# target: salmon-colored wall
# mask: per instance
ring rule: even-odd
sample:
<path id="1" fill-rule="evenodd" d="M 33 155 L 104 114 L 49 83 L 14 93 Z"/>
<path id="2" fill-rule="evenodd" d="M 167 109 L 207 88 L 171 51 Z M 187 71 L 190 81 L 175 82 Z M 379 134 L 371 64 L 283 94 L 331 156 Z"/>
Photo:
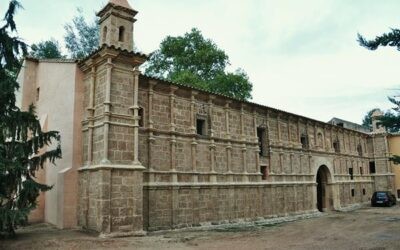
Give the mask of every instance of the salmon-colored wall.
<path id="1" fill-rule="evenodd" d="M 33 103 L 36 107 L 36 114 L 41 121 L 42 127 L 45 121 L 47 131 L 54 130 L 59 131 L 61 136 L 61 145 L 63 153 L 62 159 L 57 160 L 56 165 L 48 164 L 45 169 L 37 173 L 38 181 L 53 186 L 52 190 L 40 195 L 38 199 L 38 206 L 36 210 L 31 213 L 30 222 L 47 222 L 55 225 L 60 228 L 68 228 L 75 227 L 77 223 L 76 215 L 77 207 L 77 170 L 81 165 L 81 134 L 82 106 L 82 76 L 75 62 L 71 60 L 59 61 L 61 60 L 46 60 L 26 59 L 20 72 L 18 78 L 21 87 L 17 99 L 20 107 L 25 110 Z M 37 88 L 40 88 L 39 95 L 37 99 Z M 49 150 L 53 147 L 49 145 Z"/>
<path id="2" fill-rule="evenodd" d="M 64 189 L 63 214 L 63 224 L 62 222 L 64 228 L 72 228 L 77 226 L 77 207 L 79 195 L 78 194 L 78 169 L 83 165 L 82 146 L 82 127 L 81 122 L 83 119 L 83 82 L 83 75 L 81 71 L 77 68 L 76 70 L 74 102 L 73 132 L 73 149 L 72 167 L 65 172 L 63 182 L 64 186 L 63 191 Z"/>

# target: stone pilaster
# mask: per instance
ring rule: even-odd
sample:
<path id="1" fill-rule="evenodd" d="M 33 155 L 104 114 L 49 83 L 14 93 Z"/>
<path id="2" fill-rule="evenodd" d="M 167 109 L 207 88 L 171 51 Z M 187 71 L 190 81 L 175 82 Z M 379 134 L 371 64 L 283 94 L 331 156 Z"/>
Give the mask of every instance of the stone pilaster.
<path id="1" fill-rule="evenodd" d="M 196 115 L 195 110 L 196 100 L 196 96 L 198 93 L 198 91 L 191 90 L 191 105 L 190 114 L 191 128 L 191 132 L 192 134 L 196 134 Z"/>
<path id="2" fill-rule="evenodd" d="M 140 72 L 139 70 L 136 66 L 133 71 L 134 82 L 133 103 L 133 107 L 130 108 L 133 110 L 134 128 L 134 157 L 133 164 L 141 167 L 141 163 L 139 161 L 139 119 L 140 121 L 139 112 L 138 97 L 139 87 L 138 89 L 139 83 L 139 78 Z"/>
<path id="3" fill-rule="evenodd" d="M 224 108 L 225 112 L 225 121 L 226 129 L 225 127 L 226 133 L 226 139 L 230 139 L 231 138 L 230 134 L 230 130 L 229 115 L 229 108 L 230 108 L 229 106 L 231 102 L 229 101 L 227 101 Z"/>
<path id="4" fill-rule="evenodd" d="M 198 142 L 197 144 L 196 138 L 192 138 L 191 147 L 191 158 L 192 170 L 194 174 L 193 178 L 193 182 L 198 182 L 197 167 L 197 148 Z"/>
<path id="5" fill-rule="evenodd" d="M 108 158 L 109 148 L 109 133 L 110 127 L 111 105 L 111 90 L 112 72 L 114 65 L 112 62 L 112 58 L 107 58 L 106 69 L 106 88 L 105 92 L 104 113 L 104 123 L 103 138 L 104 136 L 103 143 L 103 158 L 101 162 L 101 164 L 110 164 L 109 157 Z"/>
<path id="6" fill-rule="evenodd" d="M 152 157 L 153 145 L 155 141 L 155 138 L 153 132 L 154 127 L 153 114 L 153 104 L 154 90 L 154 86 L 156 86 L 157 82 L 155 81 L 149 81 L 148 98 L 148 117 L 149 129 L 150 131 L 148 135 L 148 168 L 151 172 L 152 171 L 154 170 L 152 164 Z M 148 181 L 153 182 L 154 180 L 154 175 L 150 173 L 150 180 Z"/>
<path id="7" fill-rule="evenodd" d="M 95 108 L 94 110 L 95 93 L 96 73 L 96 67 L 92 66 L 91 69 L 90 76 L 89 105 L 87 109 L 88 111 L 88 123 L 89 121 L 88 128 L 88 136 L 87 161 L 86 166 L 88 166 L 92 165 L 93 157 L 93 140 L 94 120 L 94 116 Z"/>

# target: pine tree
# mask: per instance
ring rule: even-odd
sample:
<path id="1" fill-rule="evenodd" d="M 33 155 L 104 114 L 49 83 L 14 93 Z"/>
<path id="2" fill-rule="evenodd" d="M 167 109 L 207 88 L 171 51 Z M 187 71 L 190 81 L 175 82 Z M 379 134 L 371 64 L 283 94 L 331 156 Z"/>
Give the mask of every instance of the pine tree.
<path id="1" fill-rule="evenodd" d="M 48 191 L 52 187 L 38 183 L 35 179 L 35 175 L 47 162 L 54 163 L 56 159 L 61 158 L 61 150 L 59 133 L 55 131 L 43 132 L 39 121 L 35 113 L 33 104 L 26 112 L 20 110 L 16 105 L 16 98 L 15 94 L 19 87 L 14 72 L 21 66 L 20 61 L 20 55 L 25 55 L 27 51 L 27 46 L 21 39 L 16 36 L 16 25 L 14 21 L 14 16 L 17 9 L 21 7 L 17 0 L 11 0 L 4 19 L 4 25 L 0 27 L 0 235 L 5 235 L 14 236 L 16 227 L 26 223 L 28 215 L 36 206 L 36 200 L 40 192 Z M 52 147 L 51 149 L 43 153 L 38 153 L 47 146 Z"/>
<path id="2" fill-rule="evenodd" d="M 385 46 L 395 47 L 400 52 L 400 29 L 391 29 L 391 32 L 385 33 L 381 36 L 377 36 L 374 40 L 369 40 L 365 39 L 362 35 L 358 34 L 358 41 L 360 45 L 370 50 L 375 50 L 382 46 L 387 47 Z M 380 124 L 387 128 L 388 131 L 392 133 L 396 133 L 400 132 L 400 102 L 394 97 L 388 97 L 390 102 L 396 106 L 393 109 L 385 112 L 383 116 L 379 119 Z M 390 160 L 397 164 L 400 164 L 400 156 L 395 155 L 390 158 Z"/>

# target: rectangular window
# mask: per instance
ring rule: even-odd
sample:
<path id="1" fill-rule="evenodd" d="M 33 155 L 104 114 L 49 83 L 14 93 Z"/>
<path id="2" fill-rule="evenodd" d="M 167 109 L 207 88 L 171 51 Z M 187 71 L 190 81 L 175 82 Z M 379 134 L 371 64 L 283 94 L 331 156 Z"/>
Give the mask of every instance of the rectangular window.
<path id="1" fill-rule="evenodd" d="M 400 197 L 400 188 L 398 191 L 397 189 L 397 195 L 399 199 Z"/>
<path id="2" fill-rule="evenodd" d="M 266 148 L 265 147 L 265 129 L 263 128 L 257 128 L 257 134 L 259 146 L 260 153 L 259 151 L 260 156 L 264 156 L 266 155 L 265 152 Z"/>
<path id="3" fill-rule="evenodd" d="M 40 88 L 39 86 L 36 90 L 36 101 L 39 101 L 40 95 Z"/>
<path id="4" fill-rule="evenodd" d="M 361 175 L 365 174 L 363 172 L 363 167 L 360 167 L 360 175 Z"/>
<path id="5" fill-rule="evenodd" d="M 306 134 L 302 134 L 300 139 L 301 145 L 302 143 L 302 147 L 303 149 L 307 149 L 309 148 L 308 141 L 308 136 Z"/>
<path id="6" fill-rule="evenodd" d="M 333 147 L 335 151 L 335 153 L 340 153 L 340 144 L 338 140 L 337 140 L 333 142 Z"/>
<path id="7" fill-rule="evenodd" d="M 266 166 L 261 166 L 261 169 L 260 169 L 262 176 L 262 180 L 267 180 L 268 176 L 268 167 Z"/>
<path id="8" fill-rule="evenodd" d="M 366 195 L 366 190 L 367 189 L 363 188 L 363 195 Z"/>
<path id="9" fill-rule="evenodd" d="M 375 174 L 376 172 L 375 161 L 371 161 L 369 164 L 370 174 Z"/>
<path id="10" fill-rule="evenodd" d="M 351 189 L 351 194 L 353 198 L 355 195 L 355 190 L 353 189 Z"/>
<path id="11" fill-rule="evenodd" d="M 143 127 L 144 125 L 144 113 L 143 108 L 139 108 L 138 112 L 139 120 L 139 127 Z"/>
<path id="12" fill-rule="evenodd" d="M 197 134 L 200 135 L 205 136 L 206 134 L 206 120 L 202 119 L 197 119 L 196 127 L 197 129 Z"/>
<path id="13" fill-rule="evenodd" d="M 354 179 L 353 170 L 353 168 L 349 168 L 349 173 L 351 181 L 352 180 Z"/>

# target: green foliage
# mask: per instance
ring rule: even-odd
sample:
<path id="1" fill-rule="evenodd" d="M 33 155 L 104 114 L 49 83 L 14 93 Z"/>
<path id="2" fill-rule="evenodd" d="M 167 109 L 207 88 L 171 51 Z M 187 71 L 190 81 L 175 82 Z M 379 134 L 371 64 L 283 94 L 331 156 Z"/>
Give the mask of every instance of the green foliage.
<path id="1" fill-rule="evenodd" d="M 373 40 L 366 40 L 362 35 L 358 34 L 358 41 L 360 45 L 366 48 L 371 50 L 375 50 L 380 46 L 386 46 L 397 47 L 397 50 L 400 50 L 400 30 L 398 29 L 391 29 L 391 32 L 378 36 Z"/>
<path id="2" fill-rule="evenodd" d="M 383 116 L 379 119 L 380 124 L 387 128 L 388 131 L 394 133 L 400 132 L 400 108 L 399 110 L 400 105 L 400 101 L 398 101 L 394 98 L 389 97 L 388 100 L 396 106 L 390 110 L 386 111 Z"/>
<path id="3" fill-rule="evenodd" d="M 252 85 L 246 73 L 241 68 L 232 73 L 226 72 L 226 68 L 229 64 L 229 58 L 223 50 L 219 49 L 212 40 L 204 38 L 200 31 L 194 28 L 183 36 L 174 37 L 168 36 L 161 43 L 159 49 L 152 54 L 147 64 L 145 72 L 147 75 L 172 81 L 214 92 L 242 100 L 246 100 L 251 98 Z"/>
<path id="4" fill-rule="evenodd" d="M 35 181 L 35 175 L 38 170 L 42 168 L 46 162 L 54 163 L 56 159 L 61 158 L 60 138 L 59 133 L 55 131 L 45 132 L 41 131 L 41 126 L 32 106 L 25 112 L 21 111 L 15 104 L 16 100 L 15 94 L 19 87 L 15 77 L 12 73 L 15 69 L 21 67 L 19 55 L 25 55 L 27 51 L 27 45 L 15 36 L 16 28 L 14 20 L 14 14 L 20 5 L 17 0 L 12 0 L 4 19 L 5 25 L 0 28 L 0 235 L 6 234 L 11 235 L 15 234 L 15 228 L 26 223 L 29 212 L 33 210 L 36 206 L 36 200 L 39 193 L 50 189 L 51 187 L 39 183 Z M 52 145 L 55 141 L 55 147 L 45 152 L 45 147 Z"/>
<path id="5" fill-rule="evenodd" d="M 64 37 L 67 50 L 69 51 L 69 57 L 76 59 L 81 59 L 86 57 L 92 52 L 98 48 L 99 34 L 99 26 L 97 20 L 89 23 L 84 18 L 82 10 L 78 8 L 78 14 L 73 18 L 72 23 L 67 23 L 65 26 L 65 31 L 66 33 Z"/>
<path id="6" fill-rule="evenodd" d="M 59 44 L 56 40 L 52 38 L 52 39 L 45 41 L 43 41 L 37 44 L 32 44 L 31 49 L 30 56 L 40 59 L 53 59 L 64 58 L 66 57 L 62 55 L 61 49 Z"/>
<path id="7" fill-rule="evenodd" d="M 372 115 L 376 110 L 380 110 L 377 108 L 375 108 L 373 109 L 368 112 L 367 113 L 364 117 L 362 121 L 362 125 L 366 127 L 372 128 Z"/>

